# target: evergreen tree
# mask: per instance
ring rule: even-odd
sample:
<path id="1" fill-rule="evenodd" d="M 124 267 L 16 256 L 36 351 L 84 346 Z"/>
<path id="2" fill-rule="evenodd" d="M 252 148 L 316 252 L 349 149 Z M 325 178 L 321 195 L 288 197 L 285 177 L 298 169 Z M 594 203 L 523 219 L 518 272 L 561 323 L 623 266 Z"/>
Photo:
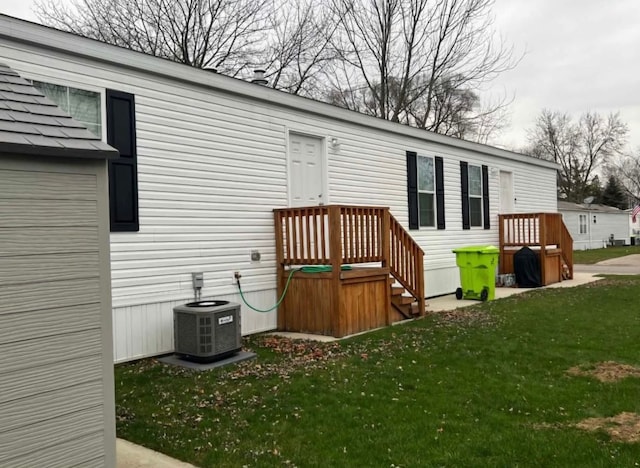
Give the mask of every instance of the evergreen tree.
<path id="1" fill-rule="evenodd" d="M 611 175 L 608 179 L 605 187 L 602 193 L 602 204 L 609 206 L 616 207 L 620 209 L 627 209 L 627 197 L 620 183 L 615 176 Z"/>

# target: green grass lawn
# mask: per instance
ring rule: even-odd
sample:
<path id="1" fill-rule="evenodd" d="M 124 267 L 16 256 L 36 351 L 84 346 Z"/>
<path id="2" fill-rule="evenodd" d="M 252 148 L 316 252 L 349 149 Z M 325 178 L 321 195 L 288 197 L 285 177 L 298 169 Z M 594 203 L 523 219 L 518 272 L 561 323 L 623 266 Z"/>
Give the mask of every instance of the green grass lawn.
<path id="1" fill-rule="evenodd" d="M 319 344 L 255 336 L 245 340 L 245 346 L 259 353 L 259 359 L 219 371 L 201 372 L 181 370 L 149 360 L 116 367 L 118 436 L 203 467 L 257 467 L 280 466 L 319 467 L 418 467 L 427 466 L 476 467 L 570 467 L 639 466 L 640 443 L 615 442 L 605 432 L 585 432 L 573 426 L 585 418 L 614 416 L 623 412 L 640 413 L 640 378 L 629 378 L 607 384 L 590 377 L 568 375 L 566 371 L 573 366 L 609 361 L 640 366 L 640 313 L 637 306 L 640 277 L 615 277 L 577 288 L 540 290 L 384 329 L 335 344 Z"/>
<path id="2" fill-rule="evenodd" d="M 621 246 L 617 247 L 612 247 L 599 249 L 583 250 L 577 250 L 573 252 L 573 256 L 574 264 L 593 264 L 604 260 L 621 257 L 633 254 L 640 254 L 640 246 Z"/>

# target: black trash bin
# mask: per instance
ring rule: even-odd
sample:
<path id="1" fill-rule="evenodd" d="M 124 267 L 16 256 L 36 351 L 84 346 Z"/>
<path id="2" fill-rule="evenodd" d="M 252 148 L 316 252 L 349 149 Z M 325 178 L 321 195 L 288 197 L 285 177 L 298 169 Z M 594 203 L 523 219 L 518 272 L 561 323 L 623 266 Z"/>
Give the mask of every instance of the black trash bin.
<path id="1" fill-rule="evenodd" d="M 514 269 L 516 280 L 518 287 L 527 288 L 542 287 L 540 262 L 538 254 L 528 247 L 524 247 L 514 254 Z"/>

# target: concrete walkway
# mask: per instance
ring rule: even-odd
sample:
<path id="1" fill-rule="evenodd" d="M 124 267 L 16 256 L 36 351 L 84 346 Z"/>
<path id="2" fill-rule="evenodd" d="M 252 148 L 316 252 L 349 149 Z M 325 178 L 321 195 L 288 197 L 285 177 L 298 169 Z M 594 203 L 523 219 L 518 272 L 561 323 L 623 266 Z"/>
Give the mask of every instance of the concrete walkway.
<path id="1" fill-rule="evenodd" d="M 595 272 L 576 272 L 574 268 L 574 278 L 571 280 L 567 280 L 547 286 L 543 288 L 508 288 L 502 287 L 496 288 L 495 298 L 499 299 L 526 292 L 537 289 L 552 288 L 565 288 L 578 286 L 599 280 Z M 427 303 L 426 308 L 427 312 L 436 312 L 450 310 L 473 305 L 478 304 L 480 301 L 472 300 L 457 300 L 454 294 L 427 299 Z"/>
<path id="2" fill-rule="evenodd" d="M 116 450 L 117 468 L 195 468 L 193 465 L 179 461 L 160 453 L 132 443 L 122 439 L 117 439 L 116 444 Z"/>
<path id="3" fill-rule="evenodd" d="M 587 272 L 603 274 L 632 275 L 636 275 L 640 274 L 640 254 L 636 254 L 607 260 L 591 265 L 578 264 L 574 265 L 574 272 Z"/>
<path id="4" fill-rule="evenodd" d="M 592 265 L 574 265 L 574 279 L 565 281 L 548 286 L 546 288 L 561 288 L 572 287 L 596 281 L 600 279 L 596 274 L 613 274 L 628 275 L 640 274 L 640 255 L 629 255 L 629 256 L 608 260 Z M 179 461 L 162 454 L 118 438 L 116 446 L 117 456 L 117 468 L 195 468 L 193 465 Z M 478 301 L 466 300 L 458 300 L 454 294 L 427 299 L 427 312 L 433 312 L 444 311 L 478 304 Z M 531 290 L 526 288 L 496 288 L 496 299 L 504 298 L 512 295 L 524 293 Z M 337 338 L 297 333 L 275 333 L 281 335 L 296 339 L 317 339 L 321 341 L 333 341 Z"/>

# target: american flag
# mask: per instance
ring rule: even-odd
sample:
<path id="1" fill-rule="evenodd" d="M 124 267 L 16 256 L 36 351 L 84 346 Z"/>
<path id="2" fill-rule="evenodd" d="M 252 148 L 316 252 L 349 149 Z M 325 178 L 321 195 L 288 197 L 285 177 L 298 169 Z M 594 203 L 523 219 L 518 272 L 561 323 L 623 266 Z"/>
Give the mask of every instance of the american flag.
<path id="1" fill-rule="evenodd" d="M 635 223 L 636 221 L 637 216 L 640 212 L 640 204 L 637 204 L 633 209 L 631 213 L 632 217 L 632 222 Z"/>

